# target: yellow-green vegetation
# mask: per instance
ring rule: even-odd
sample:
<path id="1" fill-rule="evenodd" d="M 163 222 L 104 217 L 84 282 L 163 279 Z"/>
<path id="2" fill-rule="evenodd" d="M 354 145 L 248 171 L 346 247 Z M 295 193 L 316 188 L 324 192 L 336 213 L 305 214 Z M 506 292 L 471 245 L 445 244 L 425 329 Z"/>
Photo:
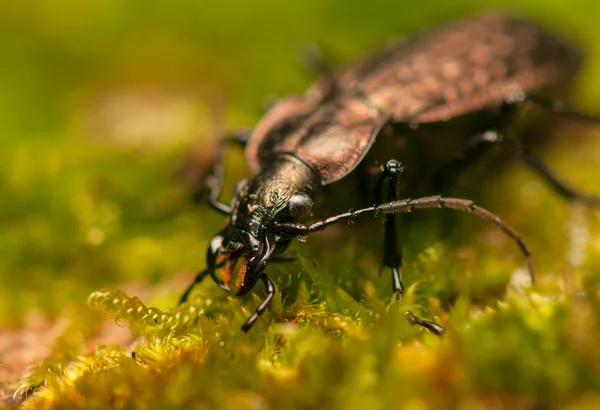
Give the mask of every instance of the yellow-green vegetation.
<path id="1" fill-rule="evenodd" d="M 4 406 L 36 409 L 319 408 L 370 409 L 600 409 L 600 213 L 562 201 L 521 165 L 511 164 L 487 176 L 483 186 L 461 188 L 454 194 L 471 198 L 499 215 L 522 234 L 532 249 L 540 281 L 532 288 L 519 283 L 524 263 L 513 242 L 472 216 L 443 211 L 423 211 L 403 224 L 407 294 L 401 303 L 389 304 L 390 280 L 388 273 L 379 274 L 381 217 L 368 234 L 365 227 L 342 226 L 289 248 L 296 261 L 268 267 L 278 289 L 271 307 L 247 335 L 238 329 L 264 295 L 260 286 L 248 296 L 236 299 L 208 281 L 196 287 L 188 303 L 176 307 L 180 294 L 203 266 L 207 242 L 226 222 L 204 205 L 191 202 L 191 181 L 205 173 L 211 154 L 215 117 L 229 127 L 255 124 L 267 99 L 305 90 L 313 78 L 298 65 L 298 49 L 317 42 L 337 63 L 359 55 L 399 33 L 409 34 L 482 9 L 508 7 L 581 44 L 587 61 L 569 96 L 577 108 L 600 115 L 600 8 L 595 0 L 431 1 L 416 2 L 317 0 L 294 2 L 165 2 L 130 0 L 62 1 L 23 0 L 0 3 L 0 141 L 0 220 L 0 389 Z M 554 135 L 543 157 L 567 180 L 589 192 L 600 192 L 600 130 L 572 125 Z M 239 150 L 229 153 L 225 196 L 230 195 L 236 180 L 249 174 Z M 405 321 L 407 309 L 448 328 L 441 339 Z M 29 352 L 20 341 L 34 339 Z"/>

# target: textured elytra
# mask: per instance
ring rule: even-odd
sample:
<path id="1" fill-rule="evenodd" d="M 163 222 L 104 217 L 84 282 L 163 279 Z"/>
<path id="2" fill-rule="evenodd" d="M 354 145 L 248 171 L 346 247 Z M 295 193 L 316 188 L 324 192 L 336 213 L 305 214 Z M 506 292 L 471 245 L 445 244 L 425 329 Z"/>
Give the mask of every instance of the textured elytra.
<path id="1" fill-rule="evenodd" d="M 456 22 L 401 43 L 389 47 L 369 57 L 336 71 L 331 78 L 320 79 L 304 96 L 292 96 L 281 101 L 266 115 L 253 132 L 246 151 L 247 159 L 254 172 L 259 172 L 281 153 L 292 153 L 319 173 L 323 185 L 335 182 L 350 172 L 366 154 L 382 126 L 389 121 L 398 122 L 436 122 L 501 104 L 508 95 L 535 92 L 546 87 L 568 81 L 580 66 L 580 57 L 576 50 L 532 24 L 513 17 L 497 14 L 488 14 L 473 19 Z"/>

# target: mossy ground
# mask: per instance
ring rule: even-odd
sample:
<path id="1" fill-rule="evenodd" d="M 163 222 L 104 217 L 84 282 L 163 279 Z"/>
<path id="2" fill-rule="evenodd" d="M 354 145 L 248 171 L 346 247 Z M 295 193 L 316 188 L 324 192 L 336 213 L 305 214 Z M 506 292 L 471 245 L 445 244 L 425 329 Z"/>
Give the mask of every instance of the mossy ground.
<path id="1" fill-rule="evenodd" d="M 263 291 L 236 300 L 208 281 L 196 288 L 189 303 L 175 308 L 179 295 L 203 264 L 207 241 L 226 221 L 205 206 L 191 203 L 189 180 L 205 171 L 210 155 L 212 117 L 226 104 L 225 124 L 254 124 L 260 116 L 265 98 L 303 90 L 312 80 L 297 63 L 297 50 L 315 41 L 342 62 L 401 32 L 413 32 L 482 8 L 509 5 L 581 43 L 588 60 L 573 89 L 572 101 L 587 112 L 600 113 L 600 38 L 597 33 L 600 9 L 593 0 L 494 2 L 459 1 L 389 2 L 307 1 L 288 4 L 284 2 L 160 2 L 103 0 L 85 3 L 69 0 L 60 3 L 39 1 L 4 2 L 0 6 L 1 89 L 0 212 L 3 230 L 0 247 L 0 378 L 6 406 L 33 408 L 212 408 L 479 409 L 600 408 L 600 220 L 598 212 L 564 203 L 521 166 L 511 165 L 490 175 L 484 187 L 464 192 L 517 228 L 531 245 L 540 280 L 534 288 L 508 284 L 521 276 L 522 260 L 515 246 L 494 229 L 467 215 L 428 211 L 432 217 L 415 219 L 404 232 L 408 292 L 402 303 L 388 305 L 390 277 L 379 274 L 380 245 L 353 235 L 353 226 L 291 246 L 296 262 L 268 268 L 278 287 L 272 307 L 248 335 L 238 329 L 255 307 Z M 598 129 L 569 128 L 556 135 L 544 158 L 565 178 L 588 191 L 600 192 L 599 168 L 600 136 Z M 443 324 L 448 330 L 442 339 L 405 322 L 406 309 Z M 227 187 L 248 173 L 240 153 L 234 150 L 228 158 Z M 451 230 L 440 229 L 447 217 L 454 221 Z"/>

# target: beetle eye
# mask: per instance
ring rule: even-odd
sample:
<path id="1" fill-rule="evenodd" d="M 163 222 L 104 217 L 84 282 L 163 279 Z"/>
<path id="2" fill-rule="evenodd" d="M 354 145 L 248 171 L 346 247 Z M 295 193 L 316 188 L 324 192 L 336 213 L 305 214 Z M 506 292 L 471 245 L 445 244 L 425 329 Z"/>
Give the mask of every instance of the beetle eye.
<path id="1" fill-rule="evenodd" d="M 309 195 L 304 192 L 298 192 L 291 196 L 288 205 L 290 213 L 292 217 L 296 218 L 303 215 L 309 214 L 311 211 L 313 206 L 313 202 Z"/>

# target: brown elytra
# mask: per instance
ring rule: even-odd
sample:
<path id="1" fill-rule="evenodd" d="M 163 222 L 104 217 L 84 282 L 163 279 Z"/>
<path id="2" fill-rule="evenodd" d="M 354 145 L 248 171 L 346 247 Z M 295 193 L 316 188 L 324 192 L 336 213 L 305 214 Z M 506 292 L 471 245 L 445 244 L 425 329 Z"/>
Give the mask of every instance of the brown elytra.
<path id="1" fill-rule="evenodd" d="M 288 97 L 276 104 L 259 123 L 252 134 L 246 149 L 247 161 L 253 171 L 258 173 L 272 162 L 272 158 L 283 152 L 292 153 L 321 174 L 321 184 L 326 185 L 346 176 L 365 156 L 382 126 L 389 122 L 436 122 L 501 104 L 507 96 L 535 92 L 547 86 L 569 81 L 580 65 L 580 55 L 575 49 L 528 22 L 516 18 L 498 14 L 488 14 L 468 20 L 455 22 L 407 41 L 398 43 L 366 59 L 361 60 L 333 72 L 332 76 L 319 80 L 305 95 Z"/>

